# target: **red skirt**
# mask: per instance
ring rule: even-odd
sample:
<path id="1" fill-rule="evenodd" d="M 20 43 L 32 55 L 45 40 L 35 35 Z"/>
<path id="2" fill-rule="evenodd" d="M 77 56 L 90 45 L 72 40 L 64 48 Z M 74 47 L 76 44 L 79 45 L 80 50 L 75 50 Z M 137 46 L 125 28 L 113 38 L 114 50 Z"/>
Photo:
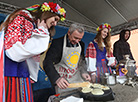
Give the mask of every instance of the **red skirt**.
<path id="1" fill-rule="evenodd" d="M 97 83 L 101 83 L 101 79 L 102 81 L 101 77 L 104 77 L 101 75 L 107 73 L 112 74 L 112 70 L 111 67 L 107 66 L 106 62 L 104 61 L 106 60 L 102 61 L 102 67 L 97 67 L 96 75 L 97 75 L 96 81 Z"/>
<path id="2" fill-rule="evenodd" d="M 5 102 L 33 102 L 33 96 L 32 89 L 31 85 L 30 78 L 26 78 L 12 77 L 5 77 Z"/>

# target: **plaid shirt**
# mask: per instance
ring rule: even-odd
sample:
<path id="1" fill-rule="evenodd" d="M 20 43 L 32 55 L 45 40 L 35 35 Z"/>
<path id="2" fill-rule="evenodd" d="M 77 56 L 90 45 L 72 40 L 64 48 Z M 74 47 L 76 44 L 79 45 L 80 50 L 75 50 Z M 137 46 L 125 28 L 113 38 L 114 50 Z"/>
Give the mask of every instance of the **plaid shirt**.
<path id="1" fill-rule="evenodd" d="M 96 65 L 96 49 L 93 43 L 94 42 L 90 42 L 86 50 L 86 54 L 85 58 L 87 63 L 87 71 L 92 72 L 97 70 Z M 106 52 L 106 57 L 108 61 L 107 65 L 110 66 L 114 66 L 116 63 L 115 56 L 114 58 L 112 51 L 110 54 Z"/>

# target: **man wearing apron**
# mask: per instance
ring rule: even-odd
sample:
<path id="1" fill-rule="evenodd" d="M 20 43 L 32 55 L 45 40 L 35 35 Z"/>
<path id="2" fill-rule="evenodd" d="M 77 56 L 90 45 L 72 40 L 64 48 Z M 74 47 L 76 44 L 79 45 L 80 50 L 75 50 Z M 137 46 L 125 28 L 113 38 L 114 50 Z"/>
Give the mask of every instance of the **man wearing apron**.
<path id="1" fill-rule="evenodd" d="M 64 92 L 62 91 L 66 91 L 69 89 L 65 89 L 68 87 L 69 83 L 82 82 L 86 80 L 91 80 L 90 76 L 89 75 L 86 70 L 86 65 L 84 55 L 84 44 L 81 40 L 84 34 L 84 28 L 78 24 L 72 24 L 69 29 L 67 34 L 63 37 L 53 40 L 52 44 L 48 51 L 43 63 L 44 70 L 45 70 L 52 84 L 57 86 L 59 88 L 56 88 L 56 92 L 59 93 Z"/>

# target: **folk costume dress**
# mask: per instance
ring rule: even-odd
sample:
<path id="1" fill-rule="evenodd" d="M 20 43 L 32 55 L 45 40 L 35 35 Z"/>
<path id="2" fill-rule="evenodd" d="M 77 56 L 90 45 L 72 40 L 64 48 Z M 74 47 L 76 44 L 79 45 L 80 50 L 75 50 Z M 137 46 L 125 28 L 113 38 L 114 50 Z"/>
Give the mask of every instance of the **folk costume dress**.
<path id="1" fill-rule="evenodd" d="M 96 82 L 99 83 L 101 82 L 101 79 L 100 78 L 102 74 L 107 73 L 112 73 L 112 69 L 111 71 L 110 65 L 114 65 L 115 63 L 115 56 L 114 58 L 112 53 L 110 54 L 108 54 L 106 50 L 105 45 L 102 46 L 104 46 L 104 50 L 102 51 L 98 48 L 98 44 L 94 41 L 93 41 L 91 42 L 90 42 L 86 50 L 86 57 L 85 55 L 87 66 L 87 71 L 91 74 L 94 72 L 96 72 L 97 78 L 96 77 Z"/>
<path id="2" fill-rule="evenodd" d="M 49 33 L 47 29 L 46 29 L 42 26 L 38 28 L 36 28 L 36 24 L 31 14 L 26 10 L 21 10 L 14 19 L 8 26 L 5 32 L 4 37 L 4 43 L 5 55 L 4 53 L 5 59 L 4 67 L 5 89 L 5 102 L 33 102 L 33 98 L 31 85 L 30 78 L 34 80 L 35 81 L 37 81 L 37 76 L 39 68 L 39 54 L 47 50 L 49 41 Z"/>

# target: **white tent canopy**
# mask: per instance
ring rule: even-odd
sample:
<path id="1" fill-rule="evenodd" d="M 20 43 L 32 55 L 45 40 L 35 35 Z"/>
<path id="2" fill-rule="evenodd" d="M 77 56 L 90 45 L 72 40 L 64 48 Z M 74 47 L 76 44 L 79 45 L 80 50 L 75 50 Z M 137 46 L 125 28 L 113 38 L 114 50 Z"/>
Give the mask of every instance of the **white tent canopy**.
<path id="1" fill-rule="evenodd" d="M 135 29 L 137 29 L 138 24 L 138 8 L 137 3 L 138 5 L 138 0 L 1 0 L 0 3 L 0 13 L 6 13 L 6 14 L 10 13 L 14 10 L 20 7 L 25 7 L 23 8 L 30 6 L 34 4 L 40 4 L 44 2 L 44 1 L 49 2 L 49 1 L 59 3 L 63 7 L 66 9 L 67 13 L 66 21 L 63 23 L 60 22 L 59 25 L 66 26 L 68 27 L 72 22 L 76 22 L 84 25 L 84 26 L 88 32 L 92 32 L 95 33 L 96 28 L 102 23 L 107 23 L 111 24 L 112 28 L 112 35 L 116 34 L 121 30 L 125 28 L 129 28 L 130 30 Z"/>

